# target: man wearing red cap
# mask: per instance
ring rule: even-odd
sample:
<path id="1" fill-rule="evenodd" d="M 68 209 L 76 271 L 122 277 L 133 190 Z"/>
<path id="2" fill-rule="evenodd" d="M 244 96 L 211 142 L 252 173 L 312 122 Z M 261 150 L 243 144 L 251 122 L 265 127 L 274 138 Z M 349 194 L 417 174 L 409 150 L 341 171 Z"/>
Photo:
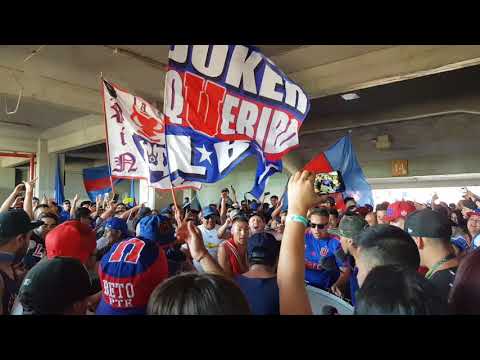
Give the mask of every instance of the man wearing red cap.
<path id="1" fill-rule="evenodd" d="M 76 258 L 86 266 L 90 265 L 92 262 L 95 263 L 94 252 L 96 248 L 96 237 L 95 233 L 89 226 L 84 224 L 77 220 L 73 220 L 71 221 L 67 221 L 57 227 L 48 233 L 45 242 L 47 257 L 50 259 L 56 257 L 69 257 Z"/>
<path id="2" fill-rule="evenodd" d="M 405 220 L 408 215 L 416 210 L 415 205 L 411 201 L 407 201 L 401 200 L 403 201 L 398 201 L 393 203 L 388 206 L 387 211 L 385 218 L 385 221 L 394 226 L 404 229 Z"/>

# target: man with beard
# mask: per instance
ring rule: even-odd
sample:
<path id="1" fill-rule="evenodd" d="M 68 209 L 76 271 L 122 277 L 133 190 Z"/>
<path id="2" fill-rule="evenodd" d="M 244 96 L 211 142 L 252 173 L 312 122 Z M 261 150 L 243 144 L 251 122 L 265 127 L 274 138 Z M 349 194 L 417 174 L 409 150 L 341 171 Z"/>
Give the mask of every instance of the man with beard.
<path id="1" fill-rule="evenodd" d="M 18 265 L 20 264 L 27 251 L 33 228 L 34 229 L 42 225 L 41 221 L 31 222 L 29 215 L 23 210 L 17 209 L 0 213 L 0 298 L 2 303 L 0 309 L 0 315 L 10 313 L 12 307 L 22 281 L 24 275 Z"/>

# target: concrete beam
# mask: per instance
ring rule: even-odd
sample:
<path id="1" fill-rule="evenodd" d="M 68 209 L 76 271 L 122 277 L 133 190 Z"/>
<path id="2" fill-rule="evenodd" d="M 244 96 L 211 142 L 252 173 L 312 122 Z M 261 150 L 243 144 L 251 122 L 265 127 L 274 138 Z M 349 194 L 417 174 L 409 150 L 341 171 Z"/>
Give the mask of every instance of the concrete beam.
<path id="1" fill-rule="evenodd" d="M 291 78 L 303 85 L 308 94 L 314 98 L 347 92 L 409 79 L 480 64 L 480 46 L 472 45 L 426 46 L 409 45 L 390 47 L 376 51 L 369 52 L 361 55 L 295 72 L 288 74 Z"/>
<path id="2" fill-rule="evenodd" d="M 462 96 L 437 99 L 428 102 L 412 104 L 402 104 L 397 107 L 392 107 L 384 111 L 377 111 L 373 108 L 371 112 L 365 113 L 342 115 L 331 115 L 316 119 L 315 118 L 305 122 L 300 131 L 300 137 L 325 132 L 344 130 L 352 129 L 356 127 L 373 126 L 376 124 L 400 121 L 422 117 L 428 118 L 437 115 L 459 112 L 472 113 L 480 113 L 480 96 L 476 95 L 466 95 Z"/>
<path id="3" fill-rule="evenodd" d="M 28 139 L 18 138 L 12 137 L 0 136 L 0 151 L 27 152 L 32 153 L 36 152 L 37 148 L 36 141 L 32 141 L 32 139 Z"/>
<path id="4" fill-rule="evenodd" d="M 101 125 L 97 125 L 88 127 L 69 134 L 48 140 L 48 153 L 52 153 L 63 152 L 67 151 L 81 148 L 101 143 L 105 141 L 105 127 L 102 123 Z"/>
<path id="5" fill-rule="evenodd" d="M 24 158 L 1 158 L 0 163 L 1 167 L 4 168 L 9 168 L 16 167 L 22 165 L 27 165 L 29 164 L 29 160 Z"/>

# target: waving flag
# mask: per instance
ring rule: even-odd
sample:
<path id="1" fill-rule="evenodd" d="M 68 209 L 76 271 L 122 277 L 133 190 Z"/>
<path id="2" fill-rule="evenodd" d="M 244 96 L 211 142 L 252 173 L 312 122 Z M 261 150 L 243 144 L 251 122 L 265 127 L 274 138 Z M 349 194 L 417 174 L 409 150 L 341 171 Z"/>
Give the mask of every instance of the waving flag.
<path id="1" fill-rule="evenodd" d="M 344 193 L 347 196 L 353 197 L 359 205 L 373 204 L 373 198 L 371 189 L 358 162 L 351 140 L 350 135 L 346 135 L 324 152 L 313 159 L 306 165 L 304 169 L 315 173 L 335 171 L 341 171 L 346 189 Z M 343 198 L 337 198 L 337 207 L 339 202 L 343 203 Z"/>
<path id="2" fill-rule="evenodd" d="M 173 148 L 168 151 L 163 116 L 155 107 L 140 97 L 133 95 L 113 84 L 103 80 L 103 90 L 108 152 L 112 178 L 117 179 L 147 179 L 150 186 L 163 190 L 170 190 L 172 186 L 178 189 L 193 188 L 198 190 L 201 183 L 186 181 L 179 176 L 170 177 L 171 160 L 169 164 L 168 154 L 174 154 L 180 151 L 177 146 L 182 146 L 182 141 L 172 141 Z M 178 158 L 173 158 L 174 172 Z"/>
<path id="3" fill-rule="evenodd" d="M 228 175 L 239 163 L 249 156 L 256 155 L 258 164 L 254 185 L 250 193 L 256 197 L 260 197 L 270 176 L 282 170 L 281 158 L 298 145 L 298 131 L 310 108 L 310 102 L 304 91 L 284 74 L 274 63 L 264 56 L 255 47 L 239 45 L 172 45 L 169 54 L 169 66 L 165 81 L 164 111 L 171 175 L 187 181 L 213 183 Z M 170 151 L 171 142 L 176 150 L 173 155 Z"/>
<path id="4" fill-rule="evenodd" d="M 111 181 L 110 176 L 110 171 L 108 166 L 102 166 L 100 167 L 87 168 L 83 170 L 83 174 L 84 186 L 88 196 L 91 201 L 95 201 L 98 195 L 103 195 L 112 191 Z M 113 180 L 114 184 L 118 183 L 120 180 Z"/>

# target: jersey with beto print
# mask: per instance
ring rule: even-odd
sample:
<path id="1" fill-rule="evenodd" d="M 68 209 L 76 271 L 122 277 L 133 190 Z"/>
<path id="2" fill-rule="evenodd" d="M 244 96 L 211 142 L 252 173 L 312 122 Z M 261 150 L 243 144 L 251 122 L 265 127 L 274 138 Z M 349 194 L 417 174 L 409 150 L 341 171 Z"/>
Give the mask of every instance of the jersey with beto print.
<path id="1" fill-rule="evenodd" d="M 323 289 L 327 289 L 331 287 L 339 277 L 340 273 L 339 268 L 343 266 L 343 263 L 335 257 L 335 253 L 341 246 L 339 241 L 331 237 L 328 237 L 317 240 L 309 230 L 305 235 L 305 280 L 309 285 Z M 319 264 L 321 259 L 325 257 L 331 257 L 335 258 L 337 269 L 333 271 L 327 271 L 321 268 Z"/>

